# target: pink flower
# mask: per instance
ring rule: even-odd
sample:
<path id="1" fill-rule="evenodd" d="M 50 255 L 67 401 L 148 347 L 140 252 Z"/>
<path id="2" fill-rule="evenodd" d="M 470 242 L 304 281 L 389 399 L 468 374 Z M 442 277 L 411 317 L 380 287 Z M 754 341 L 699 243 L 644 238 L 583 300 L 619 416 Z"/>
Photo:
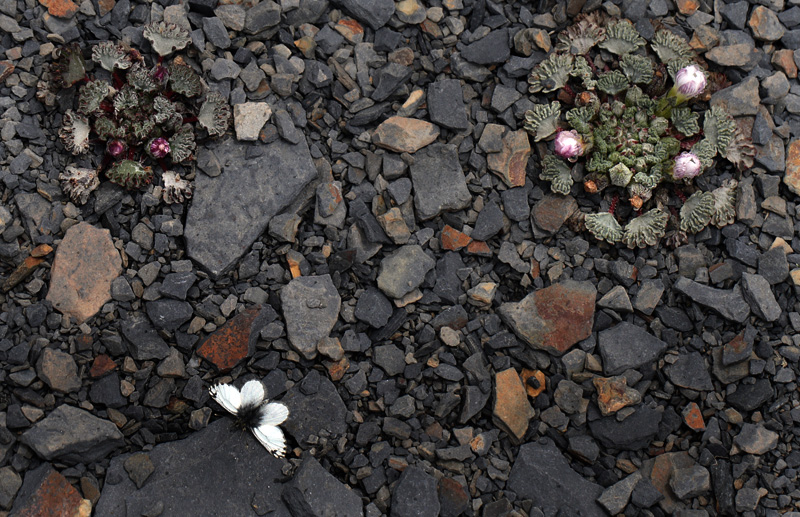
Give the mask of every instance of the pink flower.
<path id="1" fill-rule="evenodd" d="M 689 98 L 694 97 L 702 93 L 706 86 L 706 79 L 704 74 L 698 66 L 694 65 L 690 65 L 683 68 L 677 72 L 675 80 L 675 85 L 679 94 Z"/>
<path id="2" fill-rule="evenodd" d="M 106 152 L 116 158 L 122 154 L 126 150 L 126 146 L 123 141 L 117 140 L 112 140 L 108 142 Z"/>
<path id="3" fill-rule="evenodd" d="M 702 170 L 702 164 L 699 158 L 695 154 L 688 152 L 684 152 L 675 157 L 673 176 L 676 179 L 690 179 L 696 177 Z"/>
<path id="4" fill-rule="evenodd" d="M 167 155 L 170 151 L 170 146 L 167 140 L 163 138 L 159 137 L 152 140 L 149 145 L 150 154 L 156 158 L 162 158 Z"/>
<path id="5" fill-rule="evenodd" d="M 583 143 L 580 136 L 576 130 L 569 131 L 562 131 L 558 133 L 555 139 L 554 144 L 555 153 L 559 156 L 566 159 L 573 160 L 582 154 L 583 150 Z"/>

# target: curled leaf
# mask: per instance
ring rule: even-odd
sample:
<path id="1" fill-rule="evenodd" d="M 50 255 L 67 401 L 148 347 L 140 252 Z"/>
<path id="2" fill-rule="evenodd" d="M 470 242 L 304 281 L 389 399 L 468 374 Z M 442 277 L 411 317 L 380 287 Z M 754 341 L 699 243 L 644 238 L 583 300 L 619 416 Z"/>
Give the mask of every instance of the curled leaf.
<path id="1" fill-rule="evenodd" d="M 568 195 L 574 182 L 571 176 L 571 167 L 565 162 L 559 158 L 553 155 L 548 155 L 543 158 L 542 163 L 543 167 L 540 173 L 540 179 L 551 182 L 551 190 L 556 193 Z"/>
<path id="2" fill-rule="evenodd" d="M 208 93 L 198 115 L 198 121 L 202 127 L 206 129 L 211 136 L 218 136 L 224 134 L 230 124 L 231 112 L 230 107 L 224 98 L 217 91 L 212 91 Z"/>
<path id="3" fill-rule="evenodd" d="M 653 79 L 654 73 L 654 69 L 651 61 L 648 57 L 631 54 L 622 55 L 620 62 L 620 68 L 631 83 L 638 84 L 647 84 Z"/>
<path id="4" fill-rule="evenodd" d="M 658 208 L 653 208 L 642 215 L 633 219 L 626 225 L 622 239 L 628 248 L 632 249 L 637 247 L 642 248 L 656 245 L 660 239 L 666 233 L 666 225 L 669 218 L 668 214 Z"/>
<path id="5" fill-rule="evenodd" d="M 694 52 L 685 40 L 668 30 L 662 29 L 655 34 L 652 40 L 651 45 L 653 49 L 658 55 L 662 62 L 667 63 L 675 59 L 691 60 L 694 56 Z"/>
<path id="6" fill-rule="evenodd" d="M 173 23 L 168 23 L 164 21 L 150 23 L 144 26 L 142 35 L 151 43 L 154 51 L 163 57 L 186 47 L 191 41 L 188 31 Z"/>
<path id="7" fill-rule="evenodd" d="M 70 165 L 65 171 L 59 174 L 62 189 L 76 205 L 84 205 L 88 200 L 90 193 L 98 187 L 100 182 L 97 173 L 94 169 L 80 168 Z"/>
<path id="8" fill-rule="evenodd" d="M 735 207 L 737 196 L 737 190 L 738 182 L 732 178 L 724 181 L 722 185 L 711 192 L 714 199 L 714 209 L 709 223 L 719 228 L 733 223 L 735 219 Z"/>
<path id="9" fill-rule="evenodd" d="M 177 163 L 185 161 L 191 158 L 196 146 L 194 138 L 194 129 L 188 124 L 184 124 L 169 140 L 170 153 L 173 163 Z"/>
<path id="10" fill-rule="evenodd" d="M 69 88 L 86 77 L 85 61 L 82 55 L 80 46 L 76 43 L 75 43 L 56 49 L 53 54 L 55 59 L 50 68 L 53 82 L 59 86 L 65 88 Z"/>
<path id="11" fill-rule="evenodd" d="M 92 52 L 92 61 L 99 64 L 104 69 L 111 72 L 115 69 L 127 69 L 131 67 L 132 63 L 131 58 L 126 48 L 120 44 L 115 44 L 110 41 L 102 41 L 93 47 Z"/>
<path id="12" fill-rule="evenodd" d="M 181 179 L 179 175 L 173 171 L 167 171 L 162 174 L 162 180 L 164 184 L 163 189 L 162 197 L 165 203 L 169 204 L 178 203 L 183 203 L 186 199 L 190 199 L 192 195 L 192 189 L 191 185 L 187 180 Z"/>
<path id="13" fill-rule="evenodd" d="M 556 132 L 558 119 L 560 116 L 560 109 L 561 105 L 558 101 L 554 101 L 549 104 L 536 104 L 532 110 L 528 110 L 525 114 L 525 120 L 524 127 L 527 132 L 533 136 L 535 141 L 539 141 L 550 136 Z"/>
<path id="14" fill-rule="evenodd" d="M 601 76 L 597 82 L 597 88 L 602 91 L 610 95 L 615 95 L 627 89 L 630 85 L 625 75 L 617 69 Z"/>
<path id="15" fill-rule="evenodd" d="M 109 94 L 111 90 L 109 84 L 101 80 L 97 80 L 88 82 L 80 88 L 78 96 L 78 111 L 85 115 L 89 115 L 99 110 L 102 103 Z"/>
<path id="16" fill-rule="evenodd" d="M 82 154 L 88 150 L 90 137 L 91 128 L 88 119 L 84 116 L 71 110 L 67 110 L 62 119 L 62 126 L 59 131 L 59 136 L 63 142 L 67 150 L 75 155 Z"/>
<path id="17" fill-rule="evenodd" d="M 598 46 L 618 55 L 622 55 L 634 52 L 641 47 L 645 45 L 646 41 L 641 36 L 629 20 L 618 20 L 609 24 L 606 30 L 606 38 Z"/>
<path id="18" fill-rule="evenodd" d="M 574 57 L 570 54 L 560 54 L 552 53 L 544 60 L 533 69 L 528 79 L 530 93 L 542 92 L 547 93 L 563 87 L 567 83 L 569 76 L 573 69 Z"/>
<path id="19" fill-rule="evenodd" d="M 567 52 L 573 55 L 584 55 L 593 47 L 605 38 L 605 29 L 598 24 L 595 16 L 589 15 L 590 16 L 581 15 L 576 22 L 558 35 L 558 42 L 556 45 L 555 50 L 560 53 Z"/>
<path id="20" fill-rule="evenodd" d="M 173 91 L 190 98 L 200 95 L 204 89 L 199 75 L 188 65 L 178 63 L 174 63 L 169 66 L 169 84 Z"/>
<path id="21" fill-rule="evenodd" d="M 123 160 L 114 164 L 106 173 L 107 176 L 111 182 L 127 188 L 138 188 L 151 182 L 153 175 L 152 169 L 132 160 Z"/>
<path id="22" fill-rule="evenodd" d="M 715 206 L 715 198 L 710 192 L 698 191 L 689 197 L 681 208 L 680 213 L 680 229 L 687 233 L 697 233 L 707 226 L 714 212 Z"/>
<path id="23" fill-rule="evenodd" d="M 621 240 L 623 236 L 623 230 L 613 214 L 606 212 L 601 213 L 587 214 L 584 221 L 587 229 L 597 240 L 605 241 L 611 244 L 615 244 Z"/>

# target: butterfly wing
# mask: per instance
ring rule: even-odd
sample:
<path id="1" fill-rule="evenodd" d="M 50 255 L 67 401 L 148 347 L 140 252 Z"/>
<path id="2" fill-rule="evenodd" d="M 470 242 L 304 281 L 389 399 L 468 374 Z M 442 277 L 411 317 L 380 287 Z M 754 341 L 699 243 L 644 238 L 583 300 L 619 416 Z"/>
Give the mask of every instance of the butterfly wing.
<path id="1" fill-rule="evenodd" d="M 283 457 L 285 454 L 285 438 L 281 429 L 276 426 L 266 424 L 262 424 L 257 427 L 252 428 L 252 432 L 261 444 L 271 453 L 277 457 Z"/>
<path id="2" fill-rule="evenodd" d="M 243 385 L 241 392 L 241 402 L 242 406 L 257 406 L 261 404 L 265 397 L 265 393 L 263 385 L 259 380 L 250 380 Z"/>
<path id="3" fill-rule="evenodd" d="M 240 407 L 242 406 L 242 397 L 238 389 L 232 385 L 228 384 L 217 384 L 219 385 L 212 386 L 209 391 L 211 396 L 224 408 L 233 415 L 237 415 Z"/>
<path id="4" fill-rule="evenodd" d="M 259 425 L 265 425 L 276 426 L 282 423 L 287 419 L 289 412 L 287 406 L 279 402 L 271 402 L 260 407 L 260 414 Z"/>

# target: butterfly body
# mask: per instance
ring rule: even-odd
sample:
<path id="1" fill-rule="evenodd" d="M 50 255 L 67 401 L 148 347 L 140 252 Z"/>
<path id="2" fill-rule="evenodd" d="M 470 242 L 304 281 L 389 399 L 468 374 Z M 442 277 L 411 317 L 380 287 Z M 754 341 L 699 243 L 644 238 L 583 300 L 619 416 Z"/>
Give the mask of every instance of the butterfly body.
<path id="1" fill-rule="evenodd" d="M 285 421 L 289 413 L 288 409 L 284 404 L 277 402 L 270 402 L 266 399 L 263 385 L 257 380 L 251 380 L 244 384 L 240 392 L 235 386 L 228 384 L 219 384 L 211 387 L 209 391 L 212 397 L 225 409 L 236 417 L 235 422 L 237 426 L 243 429 L 249 429 L 256 438 L 266 449 L 277 457 L 283 457 L 285 453 L 285 437 L 278 425 Z"/>

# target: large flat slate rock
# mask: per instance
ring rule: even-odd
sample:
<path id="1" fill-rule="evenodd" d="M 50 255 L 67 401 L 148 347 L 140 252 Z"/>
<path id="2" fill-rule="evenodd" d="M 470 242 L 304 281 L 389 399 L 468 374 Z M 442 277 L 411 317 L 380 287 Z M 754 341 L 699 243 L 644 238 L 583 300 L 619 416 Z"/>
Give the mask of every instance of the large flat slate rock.
<path id="1" fill-rule="evenodd" d="M 230 138 L 208 148 L 221 164 L 222 173 L 214 178 L 204 174 L 197 174 L 193 199 L 188 211 L 184 233 L 186 240 L 188 255 L 214 277 L 226 272 L 264 231 L 272 217 L 292 203 L 305 186 L 313 180 L 317 173 L 305 141 L 293 145 L 279 139 L 268 144 L 239 142 Z"/>
<path id="2" fill-rule="evenodd" d="M 513 466 L 506 486 L 517 495 L 517 500 L 531 499 L 534 505 L 544 511 L 546 515 L 564 514 L 585 517 L 607 517 L 606 512 L 595 502 L 603 491 L 602 487 L 585 479 L 571 467 L 554 443 L 550 439 L 544 438 L 534 443 L 528 443 L 520 447 L 518 456 Z"/>
<path id="3" fill-rule="evenodd" d="M 154 468 L 153 472 L 138 490 L 124 468 L 125 461 L 130 455 L 118 456 L 111 461 L 105 484 L 94 514 L 109 517 L 126 517 L 142 515 L 159 507 L 163 509 L 159 515 L 183 516 L 196 515 L 242 516 L 263 515 L 268 511 L 270 516 L 287 517 L 291 515 L 280 498 L 285 485 L 277 481 L 282 477 L 281 469 L 285 460 L 277 459 L 264 449 L 251 434 L 234 428 L 232 419 L 223 418 L 183 440 L 161 444 L 148 453 Z"/>

